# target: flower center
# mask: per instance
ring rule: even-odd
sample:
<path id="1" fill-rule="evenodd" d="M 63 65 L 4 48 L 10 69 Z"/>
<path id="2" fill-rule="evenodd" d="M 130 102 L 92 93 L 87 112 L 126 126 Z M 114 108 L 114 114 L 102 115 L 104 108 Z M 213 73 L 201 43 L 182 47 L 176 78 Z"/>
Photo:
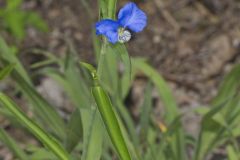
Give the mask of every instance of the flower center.
<path id="1" fill-rule="evenodd" d="M 128 42 L 131 38 L 131 33 L 127 30 L 126 30 L 123 28 L 119 28 L 118 31 L 118 40 L 121 44 L 122 43 Z"/>

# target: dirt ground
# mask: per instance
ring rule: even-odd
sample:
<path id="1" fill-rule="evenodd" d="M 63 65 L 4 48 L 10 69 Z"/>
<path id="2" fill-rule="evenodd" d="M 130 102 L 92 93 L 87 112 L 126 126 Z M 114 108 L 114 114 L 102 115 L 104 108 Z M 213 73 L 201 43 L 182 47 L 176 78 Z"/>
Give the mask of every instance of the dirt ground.
<path id="1" fill-rule="evenodd" d="M 173 0 L 166 1 L 160 0 L 151 0 L 149 1 L 139 0 L 135 2 L 148 14 L 148 26 L 142 33 L 136 34 L 133 38 L 127 45 L 130 55 L 135 57 L 140 56 L 147 58 L 152 65 L 171 83 L 175 92 L 180 105 L 195 102 L 199 104 L 208 103 L 216 93 L 217 87 L 222 78 L 231 68 L 233 64 L 239 62 L 240 36 L 240 23 L 239 19 L 240 13 L 240 2 L 237 0 Z M 22 52 L 22 57 L 29 57 L 30 61 L 37 61 L 26 52 L 31 48 L 40 48 L 61 55 L 67 50 L 66 43 L 64 39 L 69 38 L 74 44 L 81 58 L 88 61 L 95 63 L 93 57 L 93 49 L 91 35 L 91 30 L 97 20 L 98 14 L 95 1 L 89 0 L 90 4 L 89 9 L 93 17 L 93 22 L 82 3 L 83 0 L 50 0 L 46 1 L 26 1 L 23 7 L 27 9 L 37 10 L 44 18 L 50 26 L 50 32 L 45 34 L 37 32 L 31 28 L 28 29 L 28 36 L 23 45 Z M 121 1 L 118 6 L 120 8 L 127 1 Z M 193 98 L 188 96 L 194 95 Z"/>
<path id="2" fill-rule="evenodd" d="M 166 1 L 162 0 L 136 0 L 135 2 L 148 14 L 148 27 L 142 32 L 133 36 L 133 38 L 127 45 L 130 55 L 134 57 L 141 56 L 147 58 L 152 65 L 162 74 L 172 88 L 177 101 L 183 112 L 196 107 L 207 105 L 216 94 L 220 83 L 224 75 L 229 72 L 233 65 L 240 62 L 240 0 L 170 0 Z M 65 53 L 67 49 L 65 39 L 68 38 L 73 42 L 81 58 L 92 63 L 96 63 L 93 57 L 93 50 L 91 34 L 91 28 L 97 20 L 98 14 L 96 0 L 86 0 L 90 4 L 88 9 L 92 16 L 91 19 L 87 11 L 82 2 L 85 0 L 47 0 L 43 1 L 38 0 L 34 1 L 26 0 L 23 6 L 26 9 L 38 11 L 47 22 L 50 28 L 50 33 L 41 33 L 31 28 L 28 28 L 28 36 L 21 46 L 21 57 L 26 60 L 26 66 L 38 60 L 38 58 L 28 53 L 29 48 L 40 48 L 61 55 Z M 131 98 L 137 103 L 142 96 L 144 80 L 140 78 L 135 81 L 133 85 Z M 196 133 L 197 128 L 196 123 L 200 120 L 195 116 L 191 114 L 185 117 L 184 121 L 189 132 Z M 122 1 L 118 4 L 118 8 L 124 5 L 128 1 Z M 133 117 L 137 115 L 133 109 Z M 44 87 L 44 82 L 39 83 Z"/>

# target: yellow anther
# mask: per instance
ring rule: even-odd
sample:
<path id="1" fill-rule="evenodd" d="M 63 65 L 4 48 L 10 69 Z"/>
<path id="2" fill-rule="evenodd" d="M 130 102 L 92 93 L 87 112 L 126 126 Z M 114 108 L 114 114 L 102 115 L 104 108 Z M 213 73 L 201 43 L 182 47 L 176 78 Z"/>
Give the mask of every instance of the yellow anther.
<path id="1" fill-rule="evenodd" d="M 158 122 L 158 125 L 162 133 L 163 131 L 163 133 L 167 132 L 167 128 L 165 124 L 161 122 Z"/>

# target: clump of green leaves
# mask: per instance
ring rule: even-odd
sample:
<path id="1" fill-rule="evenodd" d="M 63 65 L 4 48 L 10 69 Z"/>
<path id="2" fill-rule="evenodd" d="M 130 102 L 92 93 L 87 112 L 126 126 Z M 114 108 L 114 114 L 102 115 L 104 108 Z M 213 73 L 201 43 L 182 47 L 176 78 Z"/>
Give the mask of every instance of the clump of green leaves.
<path id="1" fill-rule="evenodd" d="M 21 8 L 23 1 L 24 0 L 6 0 L 6 6 L 2 8 L 0 8 L 0 24 L 2 28 L 3 29 L 7 30 L 7 31 L 18 39 L 20 39 L 20 40 L 24 38 L 26 34 L 26 27 L 28 26 L 32 26 L 42 31 L 47 31 L 48 29 L 47 25 L 41 17 L 36 12 L 32 11 L 25 11 L 22 9 Z"/>

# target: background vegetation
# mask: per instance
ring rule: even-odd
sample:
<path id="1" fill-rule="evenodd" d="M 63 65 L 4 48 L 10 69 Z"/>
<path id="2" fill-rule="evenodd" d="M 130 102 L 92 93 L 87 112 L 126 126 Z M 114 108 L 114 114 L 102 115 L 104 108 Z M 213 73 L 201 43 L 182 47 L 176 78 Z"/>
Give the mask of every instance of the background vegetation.
<path id="1" fill-rule="evenodd" d="M 186 0 L 165 2 L 160 0 L 144 1 L 135 1 L 148 14 L 149 20 L 147 29 L 142 33 L 133 37 L 132 41 L 125 45 L 131 52 L 129 54 L 124 44 L 111 45 L 101 37 L 95 37 L 93 25 L 98 19 L 107 18 L 114 18 L 119 8 L 124 5 L 126 1 L 104 0 L 99 0 L 96 7 L 96 1 L 87 1 L 83 0 L 67 2 L 63 1 L 39 2 L 15 0 L 7 0 L 0 3 L 0 26 L 1 30 L 0 45 L 0 78 L 1 82 L 0 105 L 0 139 L 1 143 L 0 154 L 3 159 L 39 160 L 56 159 L 108 160 L 118 159 L 127 153 L 122 153 L 118 146 L 126 142 L 132 160 L 194 160 L 221 159 L 238 160 L 240 156 L 238 139 L 239 135 L 240 105 L 239 81 L 240 77 L 239 52 L 239 1 L 231 0 L 227 2 L 211 1 L 190 1 Z M 91 92 L 94 82 L 90 73 L 94 69 L 79 62 L 86 62 L 96 66 L 98 78 L 100 82 L 99 87 L 104 89 L 105 94 L 100 94 L 100 99 L 106 99 L 102 106 L 111 105 L 115 114 L 120 128 L 114 128 L 114 117 L 104 119 L 101 111 L 95 94 Z M 114 141 L 114 136 L 122 132 L 124 140 L 118 139 L 117 145 Z M 106 100 L 109 95 L 111 104 Z"/>

